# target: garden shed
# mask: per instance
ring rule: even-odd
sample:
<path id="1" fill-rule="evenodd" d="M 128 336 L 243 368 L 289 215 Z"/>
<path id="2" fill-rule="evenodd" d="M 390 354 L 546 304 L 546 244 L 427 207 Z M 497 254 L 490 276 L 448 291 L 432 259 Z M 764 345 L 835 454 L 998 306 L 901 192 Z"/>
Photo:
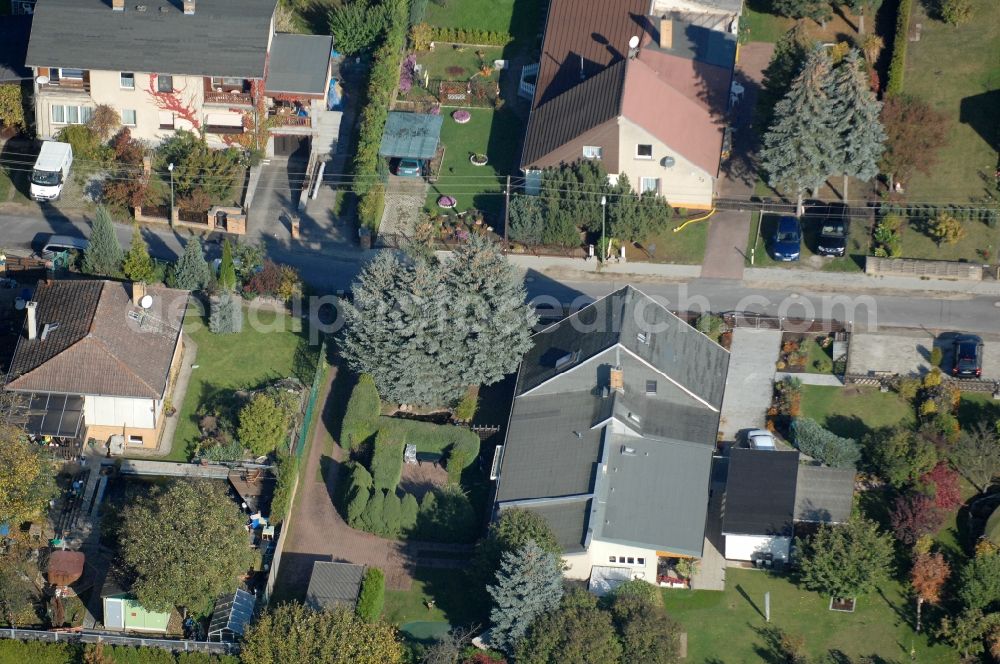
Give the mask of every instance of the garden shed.
<path id="1" fill-rule="evenodd" d="M 726 559 L 769 563 L 788 560 L 793 530 L 799 452 L 789 452 L 736 448 L 731 450 L 722 524 Z"/>
<path id="2" fill-rule="evenodd" d="M 443 117 L 437 115 L 403 112 L 389 112 L 379 151 L 382 157 L 393 159 L 414 159 L 423 162 L 430 160 L 435 156 L 439 143 Z"/>
<path id="3" fill-rule="evenodd" d="M 110 630 L 161 633 L 167 633 L 171 613 L 150 611 L 143 608 L 131 594 L 120 592 L 113 592 L 109 594 L 103 594 L 104 628 Z M 106 586 L 105 592 L 109 593 Z"/>
<path id="4" fill-rule="evenodd" d="M 217 600 L 212 615 L 207 634 L 209 642 L 234 642 L 242 636 L 247 625 L 252 617 L 255 604 L 255 598 L 251 593 L 238 589 L 233 593 L 225 595 Z"/>
<path id="5" fill-rule="evenodd" d="M 319 561 L 314 563 L 306 595 L 306 606 L 318 611 L 343 606 L 353 610 L 356 604 L 365 571 L 365 566 L 347 563 Z"/>

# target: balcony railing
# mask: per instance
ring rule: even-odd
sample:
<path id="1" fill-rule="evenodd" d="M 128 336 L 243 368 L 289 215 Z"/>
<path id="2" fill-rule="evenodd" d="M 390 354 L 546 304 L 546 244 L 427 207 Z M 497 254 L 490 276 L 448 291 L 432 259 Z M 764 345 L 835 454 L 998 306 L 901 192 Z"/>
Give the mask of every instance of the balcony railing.
<path id="1" fill-rule="evenodd" d="M 89 80 L 83 79 L 72 79 L 65 78 L 50 82 L 40 86 L 40 90 L 46 90 L 68 92 L 90 93 L 90 85 Z"/>
<path id="2" fill-rule="evenodd" d="M 289 114 L 274 114 L 273 116 L 276 126 L 293 127 L 311 127 L 311 122 L 310 117 L 306 116 L 300 116 Z"/>
<path id="3" fill-rule="evenodd" d="M 226 92 L 204 91 L 204 99 L 205 103 L 242 105 L 252 105 L 252 98 L 250 94 L 238 92 Z"/>

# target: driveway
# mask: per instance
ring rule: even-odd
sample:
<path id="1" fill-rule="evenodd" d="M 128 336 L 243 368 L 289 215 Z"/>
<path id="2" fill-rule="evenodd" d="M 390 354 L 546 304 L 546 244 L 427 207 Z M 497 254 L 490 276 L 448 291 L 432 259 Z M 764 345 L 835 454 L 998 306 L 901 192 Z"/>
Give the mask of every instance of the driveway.
<path id="1" fill-rule="evenodd" d="M 734 440 L 739 431 L 750 428 L 764 428 L 766 420 L 766 412 L 771 404 L 776 363 L 779 356 L 782 332 L 778 330 L 760 330 L 748 328 L 737 328 L 733 333 L 729 366 L 720 427 L 724 440 Z"/>
<path id="2" fill-rule="evenodd" d="M 248 216 L 247 240 L 260 241 L 266 238 L 288 241 L 290 237 L 289 213 L 296 213 L 302 183 L 304 179 L 308 156 L 304 159 L 297 156 L 289 157 L 272 157 L 268 163 L 262 165 L 261 175 Z"/>
<path id="3" fill-rule="evenodd" d="M 935 345 L 943 350 L 942 368 L 948 372 L 953 365 L 952 345 L 956 332 L 912 331 L 902 330 L 882 333 L 857 333 L 852 336 L 849 355 L 848 373 L 866 375 L 876 372 L 889 372 L 902 375 L 922 375 L 931 370 L 930 355 Z M 983 379 L 1000 379 L 1000 340 L 984 336 L 984 356 Z"/>
<path id="4" fill-rule="evenodd" d="M 734 279 L 742 279 L 745 262 L 745 254 L 751 219 L 750 212 L 730 211 L 717 211 L 709 221 L 708 237 L 701 272 L 701 278 Z"/>
<path id="5" fill-rule="evenodd" d="M 387 237 L 386 246 L 397 246 L 398 242 L 388 241 L 389 237 L 396 236 L 400 238 L 412 238 L 420 213 L 424 206 L 426 200 L 428 183 L 422 178 L 397 177 L 390 174 L 386 188 L 385 205 L 379 228 L 379 237 Z"/>

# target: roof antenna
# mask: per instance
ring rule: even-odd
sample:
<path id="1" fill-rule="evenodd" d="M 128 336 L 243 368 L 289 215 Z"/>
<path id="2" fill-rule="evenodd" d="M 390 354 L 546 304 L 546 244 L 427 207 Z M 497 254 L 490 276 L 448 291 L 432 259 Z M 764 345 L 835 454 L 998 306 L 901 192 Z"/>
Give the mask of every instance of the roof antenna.
<path id="1" fill-rule="evenodd" d="M 628 53 L 629 60 L 635 58 L 638 52 L 638 48 L 640 40 L 637 35 L 633 35 L 630 39 L 628 43 L 629 49 L 629 55 Z"/>
<path id="2" fill-rule="evenodd" d="M 580 80 L 584 80 L 585 78 L 584 64 L 584 60 L 582 55 L 580 55 Z"/>

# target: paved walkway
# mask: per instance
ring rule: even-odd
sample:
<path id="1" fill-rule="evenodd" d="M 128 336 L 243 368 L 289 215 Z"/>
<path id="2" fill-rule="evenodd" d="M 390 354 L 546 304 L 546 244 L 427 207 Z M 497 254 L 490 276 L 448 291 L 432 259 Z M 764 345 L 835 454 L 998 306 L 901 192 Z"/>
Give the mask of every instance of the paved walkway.
<path id="1" fill-rule="evenodd" d="M 701 277 L 739 280 L 743 278 L 745 262 L 745 255 L 751 219 L 751 214 L 747 212 L 731 211 L 718 211 L 710 220 L 706 250 L 701 269 Z"/>
<path id="2" fill-rule="evenodd" d="M 725 576 L 724 539 L 721 532 L 722 524 L 722 503 L 726 485 L 724 479 L 718 482 L 714 476 L 711 486 L 712 495 L 709 502 L 703 555 L 697 572 L 691 578 L 691 588 L 695 590 L 710 590 L 721 591 L 725 589 Z M 715 459 L 716 464 L 725 460 Z"/>
<path id="3" fill-rule="evenodd" d="M 731 353 L 720 427 L 724 440 L 734 440 L 739 431 L 752 428 L 761 428 L 765 426 L 766 412 L 772 400 L 775 365 L 779 356 L 782 332 L 777 330 L 761 330 L 738 327 L 733 333 Z"/>
<path id="4" fill-rule="evenodd" d="M 787 378 L 796 378 L 800 380 L 802 384 L 807 385 L 821 386 L 842 387 L 844 384 L 840 377 L 828 374 L 800 373 L 776 372 L 774 376 L 774 381 L 779 382 Z"/>

